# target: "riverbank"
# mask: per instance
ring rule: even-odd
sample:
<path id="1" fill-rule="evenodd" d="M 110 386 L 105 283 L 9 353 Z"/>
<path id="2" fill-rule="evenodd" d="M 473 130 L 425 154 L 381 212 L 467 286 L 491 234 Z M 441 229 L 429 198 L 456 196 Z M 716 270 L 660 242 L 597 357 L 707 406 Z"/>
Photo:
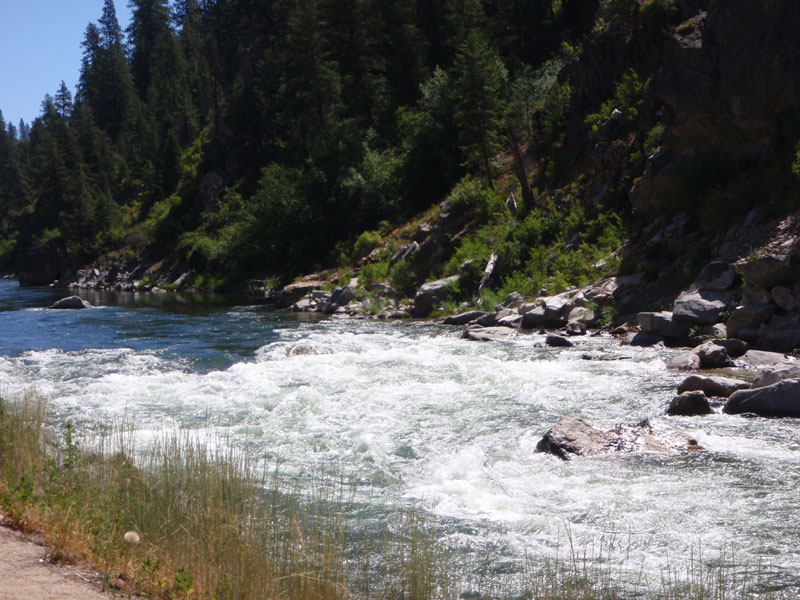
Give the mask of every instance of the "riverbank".
<path id="1" fill-rule="evenodd" d="M 113 596 L 129 598 L 133 596 L 119 592 L 103 593 L 105 581 L 101 574 L 78 565 L 66 564 L 53 564 L 48 557 L 48 549 L 38 539 L 29 537 L 4 525 L 4 516 L 0 512 L 0 593 L 0 600 L 28 600 L 32 599 L 51 600 L 107 600 Z"/>

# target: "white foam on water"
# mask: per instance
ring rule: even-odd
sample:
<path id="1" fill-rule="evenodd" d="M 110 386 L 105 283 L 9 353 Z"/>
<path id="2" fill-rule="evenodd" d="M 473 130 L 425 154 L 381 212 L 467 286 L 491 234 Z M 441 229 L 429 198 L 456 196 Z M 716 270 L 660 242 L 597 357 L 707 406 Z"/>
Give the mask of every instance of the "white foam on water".
<path id="1" fill-rule="evenodd" d="M 216 431 L 281 462 L 289 472 L 333 466 L 355 475 L 369 497 L 384 502 L 421 501 L 443 519 L 469 523 L 472 534 L 453 529 L 452 535 L 478 546 L 490 538 L 522 558 L 526 551 L 548 553 L 564 542 L 566 527 L 579 543 L 620 537 L 644 564 L 657 571 L 666 554 L 684 552 L 700 543 L 711 549 L 733 542 L 747 558 L 760 559 L 761 545 L 780 552 L 779 566 L 800 569 L 800 559 L 790 544 L 800 547 L 800 528 L 796 524 L 793 490 L 800 486 L 800 426 L 795 422 L 749 420 L 721 415 L 700 419 L 674 419 L 708 449 L 695 455 L 670 457 L 613 457 L 567 461 L 536 453 L 536 443 L 562 414 L 610 422 L 634 422 L 663 413 L 681 376 L 665 370 L 670 351 L 619 347 L 608 339 L 587 340 L 586 345 L 630 358 L 613 361 L 583 361 L 584 348 L 561 351 L 539 347 L 541 336 L 520 336 L 516 341 L 488 344 L 463 341 L 455 331 L 409 325 L 328 322 L 278 329 L 279 338 L 228 368 L 203 372 L 194 369 L 190 357 L 177 359 L 156 351 L 140 352 L 130 349 L 26 352 L 16 357 L 0 357 L 1 382 L 10 392 L 24 391 L 33 382 L 62 415 L 98 421 L 128 415 L 149 435 L 168 425 Z M 240 313 L 255 324 L 258 313 Z M 783 477 L 781 485 L 769 484 L 774 477 Z"/>

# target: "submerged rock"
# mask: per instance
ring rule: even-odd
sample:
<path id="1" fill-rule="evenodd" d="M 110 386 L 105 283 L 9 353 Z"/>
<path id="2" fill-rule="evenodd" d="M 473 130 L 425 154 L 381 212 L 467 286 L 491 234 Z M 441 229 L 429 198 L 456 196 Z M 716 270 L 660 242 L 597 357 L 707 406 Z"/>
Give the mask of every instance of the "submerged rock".
<path id="1" fill-rule="evenodd" d="M 93 308 L 91 304 L 78 296 L 72 296 L 70 297 L 64 298 L 56 302 L 48 308 L 51 309 L 80 309 Z"/>
<path id="2" fill-rule="evenodd" d="M 563 416 L 551 430 L 547 432 L 537 445 L 537 451 L 552 454 L 566 460 L 576 456 L 586 457 L 622 453 L 662 453 L 673 454 L 685 451 L 698 449 L 697 441 L 673 426 L 660 419 L 648 419 L 636 424 L 621 424 L 609 429 L 582 419 Z"/>

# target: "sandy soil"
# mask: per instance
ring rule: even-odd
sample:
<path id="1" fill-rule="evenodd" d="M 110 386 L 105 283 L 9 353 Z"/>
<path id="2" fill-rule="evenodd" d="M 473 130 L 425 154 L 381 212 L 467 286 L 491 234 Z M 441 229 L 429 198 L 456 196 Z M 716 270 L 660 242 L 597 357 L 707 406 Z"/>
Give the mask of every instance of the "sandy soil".
<path id="1" fill-rule="evenodd" d="M 0 524 L 0 600 L 109 600 L 113 595 L 101 592 L 102 576 L 77 566 L 53 564 L 47 561 L 45 548 L 39 543 Z"/>

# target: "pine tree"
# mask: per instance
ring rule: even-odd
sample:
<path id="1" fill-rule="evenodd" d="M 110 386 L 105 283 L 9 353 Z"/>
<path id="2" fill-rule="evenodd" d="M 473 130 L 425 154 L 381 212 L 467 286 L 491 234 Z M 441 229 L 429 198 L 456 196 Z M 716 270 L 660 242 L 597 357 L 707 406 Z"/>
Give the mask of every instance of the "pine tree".
<path id="1" fill-rule="evenodd" d="M 488 185 L 493 189 L 493 183 L 490 166 L 490 158 L 497 146 L 499 131 L 503 121 L 503 107 L 502 92 L 505 70 L 498 56 L 493 52 L 484 38 L 478 32 L 472 32 L 461 44 L 454 64 L 456 77 L 454 88 L 456 103 L 455 119 L 460 132 L 459 139 L 466 153 L 470 156 L 478 156 L 485 171 Z"/>
<path id="2" fill-rule="evenodd" d="M 334 113 L 340 102 L 340 80 L 335 64 L 329 57 L 317 0 L 298 0 L 289 6 L 286 17 L 287 33 L 282 45 L 281 70 L 283 75 L 279 93 L 284 110 L 284 123 L 294 135 L 302 157 L 308 158 L 314 138 L 330 129 Z"/>
<path id="3" fill-rule="evenodd" d="M 88 24 L 82 45 L 84 49 L 81 71 L 78 87 L 77 104 L 86 103 L 91 107 L 94 118 L 98 126 L 116 141 L 130 115 L 133 104 L 133 88 L 122 39 L 122 32 L 117 20 L 113 0 L 105 0 L 102 14 L 98 25 Z"/>
<path id="4" fill-rule="evenodd" d="M 73 107 L 72 96 L 64 81 L 62 79 L 59 89 L 56 94 L 54 100 L 54 105 L 57 113 L 63 118 L 68 120 L 71 116 Z"/>

